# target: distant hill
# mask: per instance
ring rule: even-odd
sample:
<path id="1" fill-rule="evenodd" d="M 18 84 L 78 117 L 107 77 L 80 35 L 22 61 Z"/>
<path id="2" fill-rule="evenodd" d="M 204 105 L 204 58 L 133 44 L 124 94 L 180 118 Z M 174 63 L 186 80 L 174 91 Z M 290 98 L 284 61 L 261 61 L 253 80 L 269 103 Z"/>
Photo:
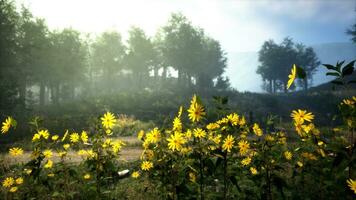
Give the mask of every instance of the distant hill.
<path id="1" fill-rule="evenodd" d="M 228 66 L 226 73 L 230 78 L 233 87 L 241 91 L 264 92 L 261 88 L 262 80 L 260 76 L 256 74 L 256 69 L 259 64 L 258 59 L 258 52 L 232 52 L 228 54 L 229 61 Z M 326 64 L 334 64 L 338 61 L 346 60 L 346 62 L 356 59 L 356 45 L 352 43 L 329 43 L 317 44 L 311 45 L 314 49 L 321 63 Z M 322 66 L 320 66 L 317 73 L 314 76 L 314 80 L 312 85 L 316 86 L 329 81 L 332 80 L 332 77 L 325 77 L 326 69 Z"/>

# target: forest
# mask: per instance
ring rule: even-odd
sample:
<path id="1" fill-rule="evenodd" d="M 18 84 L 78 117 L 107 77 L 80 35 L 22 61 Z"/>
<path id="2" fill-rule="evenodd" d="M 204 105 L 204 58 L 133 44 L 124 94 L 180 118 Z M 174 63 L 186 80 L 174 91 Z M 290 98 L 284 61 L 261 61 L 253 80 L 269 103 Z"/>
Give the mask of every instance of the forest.
<path id="1" fill-rule="evenodd" d="M 236 90 L 231 83 L 232 77 L 226 74 L 229 67 L 229 55 L 219 40 L 180 11 L 170 13 L 169 17 L 156 30 L 152 36 L 139 26 L 132 25 L 127 32 L 108 30 L 97 33 L 86 33 L 71 27 L 52 29 L 45 19 L 34 15 L 30 8 L 10 0 L 0 0 L 0 120 L 2 124 L 0 139 L 0 199 L 275 199 L 354 199 L 356 195 L 356 96 L 355 56 L 353 60 L 340 60 L 335 63 L 323 63 L 312 46 L 285 34 L 282 40 L 266 38 L 258 50 L 258 63 L 255 73 L 261 77 L 263 93 Z M 332 77 L 332 81 L 319 85 L 313 85 L 314 75 L 318 73 L 321 67 L 326 69 L 325 77 Z M 344 34 L 356 45 L 356 23 L 349 25 Z"/>

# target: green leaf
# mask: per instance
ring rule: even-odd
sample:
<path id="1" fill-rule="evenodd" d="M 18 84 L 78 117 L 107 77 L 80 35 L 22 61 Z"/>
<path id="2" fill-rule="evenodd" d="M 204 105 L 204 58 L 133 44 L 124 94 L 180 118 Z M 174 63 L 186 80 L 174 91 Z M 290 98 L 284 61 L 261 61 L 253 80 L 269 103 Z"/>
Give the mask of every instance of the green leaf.
<path id="1" fill-rule="evenodd" d="M 323 67 L 324 65 L 327 69 L 331 70 L 335 70 L 337 68 L 332 65 L 328 64 L 323 64 Z"/>
<path id="2" fill-rule="evenodd" d="M 304 69 L 298 66 L 296 67 L 297 71 L 296 69 L 297 75 L 297 77 L 301 79 L 307 78 L 306 77 L 306 73 Z"/>
<path id="3" fill-rule="evenodd" d="M 230 180 L 233 184 L 234 185 L 235 185 L 238 190 L 241 191 L 241 189 L 238 185 L 238 184 L 237 180 L 235 176 L 230 176 L 229 180 L 230 178 Z"/>
<path id="4" fill-rule="evenodd" d="M 355 60 L 353 61 L 352 61 L 345 66 L 344 68 L 343 66 L 342 72 L 342 76 L 344 76 L 352 74 L 354 70 L 354 67 L 353 66 L 356 60 Z"/>
<path id="5" fill-rule="evenodd" d="M 334 76 L 338 77 L 342 75 L 341 74 L 337 72 L 328 72 L 327 71 L 326 76 Z"/>

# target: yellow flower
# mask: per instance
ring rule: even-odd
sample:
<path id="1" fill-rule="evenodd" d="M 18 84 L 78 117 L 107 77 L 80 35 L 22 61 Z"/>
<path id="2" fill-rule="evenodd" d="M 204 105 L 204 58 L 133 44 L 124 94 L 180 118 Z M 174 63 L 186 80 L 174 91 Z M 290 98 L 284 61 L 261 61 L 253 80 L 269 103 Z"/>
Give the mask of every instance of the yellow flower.
<path id="1" fill-rule="evenodd" d="M 17 185 L 19 185 L 23 183 L 23 179 L 24 178 L 20 177 L 15 180 L 15 181 Z"/>
<path id="2" fill-rule="evenodd" d="M 73 133 L 71 134 L 70 135 L 70 141 L 73 143 L 77 143 L 79 141 L 79 137 L 80 138 L 78 133 Z"/>
<path id="3" fill-rule="evenodd" d="M 240 141 L 239 141 L 238 145 L 240 154 L 243 155 L 245 155 L 248 151 L 250 147 L 250 145 L 247 141 L 243 140 L 242 140 Z"/>
<path id="4" fill-rule="evenodd" d="M 265 140 L 269 142 L 272 142 L 276 139 L 274 137 L 268 134 L 268 135 L 265 136 Z"/>
<path id="5" fill-rule="evenodd" d="M 7 117 L 3 123 L 2 121 L 2 126 L 1 130 L 2 134 L 3 134 L 7 133 L 14 122 L 15 121 L 11 118 L 13 117 Z"/>
<path id="6" fill-rule="evenodd" d="M 149 171 L 152 167 L 153 169 L 153 163 L 149 161 L 143 161 L 143 163 L 141 165 L 141 169 L 145 171 Z"/>
<path id="7" fill-rule="evenodd" d="M 86 156 L 87 155 L 87 151 L 82 149 L 80 150 L 78 150 L 77 154 L 80 156 Z"/>
<path id="8" fill-rule="evenodd" d="M 54 173 L 50 173 L 46 175 L 49 177 L 54 177 L 55 174 Z"/>
<path id="9" fill-rule="evenodd" d="M 9 153 L 10 155 L 15 157 L 18 156 L 22 155 L 23 153 L 23 149 L 21 148 L 14 147 L 9 149 Z"/>
<path id="10" fill-rule="evenodd" d="M 237 126 L 239 123 L 239 116 L 235 113 L 233 113 L 231 114 L 226 117 L 230 122 L 233 126 Z"/>
<path id="11" fill-rule="evenodd" d="M 284 156 L 287 160 L 291 160 L 293 155 L 292 154 L 290 151 L 286 151 L 284 152 Z"/>
<path id="12" fill-rule="evenodd" d="M 288 80 L 289 78 L 287 85 L 287 89 L 291 88 L 290 87 L 293 83 L 296 77 L 296 73 L 297 69 L 295 64 L 293 64 L 293 68 L 291 70 L 291 74 L 288 75 Z"/>
<path id="13" fill-rule="evenodd" d="M 44 168 L 52 168 L 53 164 L 53 161 L 49 160 L 48 160 L 46 164 L 45 163 Z"/>
<path id="14" fill-rule="evenodd" d="M 258 172 L 256 168 L 252 167 L 250 167 L 250 171 L 252 175 L 256 175 Z"/>
<path id="15" fill-rule="evenodd" d="M 18 189 L 18 187 L 14 186 L 16 187 L 11 187 L 9 191 L 12 193 L 16 192 Z"/>
<path id="16" fill-rule="evenodd" d="M 195 130 L 194 128 L 193 134 L 194 132 L 194 137 L 199 138 L 203 138 L 207 135 L 206 134 L 205 130 L 204 130 L 200 128 L 196 128 Z"/>
<path id="17" fill-rule="evenodd" d="M 355 195 L 356 193 L 356 181 L 351 179 L 349 179 L 348 178 L 347 183 L 349 187 L 354 193 Z"/>
<path id="18" fill-rule="evenodd" d="M 304 152 L 301 154 L 302 156 L 303 157 L 310 160 L 317 160 L 317 157 L 313 154 L 308 152 Z"/>
<path id="19" fill-rule="evenodd" d="M 82 131 L 81 136 L 81 140 L 84 142 L 82 143 L 87 143 L 88 141 L 88 135 L 86 131 Z"/>
<path id="20" fill-rule="evenodd" d="M 173 122 L 173 130 L 177 131 L 181 131 L 182 129 L 182 123 L 179 117 L 176 117 Z"/>
<path id="21" fill-rule="evenodd" d="M 160 131 L 159 132 L 158 128 L 155 128 L 149 132 L 146 137 L 146 140 L 151 143 L 156 143 L 160 140 L 161 136 Z"/>
<path id="22" fill-rule="evenodd" d="M 45 157 L 46 158 L 51 158 L 53 154 L 51 150 L 49 149 L 48 149 L 44 151 L 43 154 Z"/>
<path id="23" fill-rule="evenodd" d="M 263 134 L 263 132 L 257 123 L 254 123 L 253 129 L 254 133 L 258 136 L 262 136 Z"/>
<path id="24" fill-rule="evenodd" d="M 189 180 L 192 182 L 196 182 L 196 177 L 195 173 L 191 172 L 189 174 Z"/>
<path id="25" fill-rule="evenodd" d="M 4 179 L 2 183 L 3 187 L 11 187 L 13 185 L 15 181 L 14 182 L 14 178 L 10 177 L 6 177 L 8 178 Z"/>
<path id="26" fill-rule="evenodd" d="M 49 134 L 48 130 L 40 130 L 38 133 L 39 135 L 45 139 L 48 139 L 50 134 Z"/>
<path id="27" fill-rule="evenodd" d="M 32 142 L 36 142 L 36 141 L 40 140 L 40 138 L 41 136 L 37 133 L 33 135 Z"/>
<path id="28" fill-rule="evenodd" d="M 131 176 L 131 177 L 136 179 L 137 178 L 141 175 L 140 174 L 138 171 L 136 171 L 132 173 Z"/>
<path id="29" fill-rule="evenodd" d="M 167 139 L 168 143 L 168 148 L 173 151 L 177 150 L 178 152 L 182 147 L 182 145 L 186 142 L 184 138 L 182 133 L 176 132 L 173 134 L 169 136 L 171 137 Z"/>
<path id="30" fill-rule="evenodd" d="M 219 134 L 215 136 L 211 139 L 214 143 L 218 145 L 219 143 L 220 145 L 222 135 L 220 134 Z"/>
<path id="31" fill-rule="evenodd" d="M 120 140 L 117 141 L 113 142 L 112 145 L 112 149 L 114 153 L 118 153 L 121 149 L 122 145 L 126 144 Z"/>
<path id="32" fill-rule="evenodd" d="M 32 171 L 31 169 L 24 169 L 24 172 L 28 175 L 30 175 Z"/>
<path id="33" fill-rule="evenodd" d="M 140 141 L 142 139 L 144 135 L 144 131 L 142 130 L 140 130 L 137 137 Z"/>
<path id="34" fill-rule="evenodd" d="M 116 121 L 115 117 L 112 113 L 108 112 L 106 112 L 103 117 L 101 117 L 103 127 L 106 129 L 112 129 L 114 126 Z"/>
<path id="35" fill-rule="evenodd" d="M 220 125 L 216 123 L 210 123 L 205 127 L 209 130 L 214 130 L 220 128 Z"/>
<path id="36" fill-rule="evenodd" d="M 91 178 L 91 175 L 88 173 L 87 173 L 82 177 L 86 180 L 87 180 Z"/>
<path id="37" fill-rule="evenodd" d="M 299 167 L 303 167 L 303 163 L 299 161 L 298 160 L 297 164 Z"/>
<path id="38" fill-rule="evenodd" d="M 243 115 L 239 122 L 240 127 L 241 126 L 244 126 L 246 123 L 245 117 Z"/>
<path id="39" fill-rule="evenodd" d="M 190 139 L 192 136 L 192 132 L 189 128 L 185 133 L 185 137 L 188 139 Z"/>
<path id="40" fill-rule="evenodd" d="M 222 147 L 223 151 L 231 152 L 231 150 L 235 141 L 234 142 L 234 137 L 232 135 L 228 135 L 225 139 L 223 144 Z"/>
<path id="41" fill-rule="evenodd" d="M 304 121 L 306 121 L 310 122 L 314 119 L 314 115 L 310 112 L 309 113 L 305 110 L 301 110 L 299 109 L 297 110 L 293 110 L 291 116 L 294 120 L 296 122 L 304 123 Z"/>
<path id="42" fill-rule="evenodd" d="M 58 135 L 54 135 L 50 138 L 54 141 L 57 141 L 59 137 Z"/>
<path id="43" fill-rule="evenodd" d="M 247 158 L 244 158 L 241 162 L 242 165 L 246 166 L 250 164 L 251 162 L 251 158 L 249 157 L 245 157 Z"/>
<path id="44" fill-rule="evenodd" d="M 67 152 L 65 151 L 61 151 L 57 153 L 59 154 L 58 155 L 62 158 L 67 155 Z"/>
<path id="45" fill-rule="evenodd" d="M 193 122 L 198 122 L 205 116 L 204 107 L 198 103 L 196 95 L 194 95 L 191 101 L 191 104 L 188 110 L 188 115 L 189 119 Z"/>
<path id="46" fill-rule="evenodd" d="M 66 151 L 69 147 L 70 149 L 70 144 L 63 144 L 63 147 Z"/>
<path id="47" fill-rule="evenodd" d="M 112 139 L 108 138 L 106 139 L 105 139 L 104 143 L 102 145 L 103 148 L 106 148 L 111 146 L 112 144 Z"/>

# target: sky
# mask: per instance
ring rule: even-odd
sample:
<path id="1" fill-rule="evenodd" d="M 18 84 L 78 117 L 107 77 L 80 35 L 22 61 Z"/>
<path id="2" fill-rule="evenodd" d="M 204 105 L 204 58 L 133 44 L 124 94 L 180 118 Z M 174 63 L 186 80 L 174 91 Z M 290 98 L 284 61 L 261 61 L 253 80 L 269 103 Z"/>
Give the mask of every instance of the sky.
<path id="1" fill-rule="evenodd" d="M 104 31 L 115 30 L 119 31 L 125 39 L 128 29 L 132 26 L 142 27 L 148 35 L 153 36 L 159 27 L 164 25 L 172 12 L 180 12 L 191 20 L 193 24 L 204 29 L 207 34 L 220 42 L 228 57 L 240 52 L 257 52 L 265 40 L 272 39 L 278 42 L 288 35 L 296 41 L 308 45 L 337 42 L 350 42 L 350 37 L 345 34 L 346 29 L 356 22 L 356 0 L 124 0 L 16 0 L 18 5 L 23 4 L 31 10 L 34 15 L 45 19 L 50 29 L 59 29 L 71 27 L 82 32 L 99 34 Z M 234 71 L 241 66 L 233 66 L 234 63 L 229 62 L 228 71 Z M 239 89 L 238 85 L 232 85 Z"/>

